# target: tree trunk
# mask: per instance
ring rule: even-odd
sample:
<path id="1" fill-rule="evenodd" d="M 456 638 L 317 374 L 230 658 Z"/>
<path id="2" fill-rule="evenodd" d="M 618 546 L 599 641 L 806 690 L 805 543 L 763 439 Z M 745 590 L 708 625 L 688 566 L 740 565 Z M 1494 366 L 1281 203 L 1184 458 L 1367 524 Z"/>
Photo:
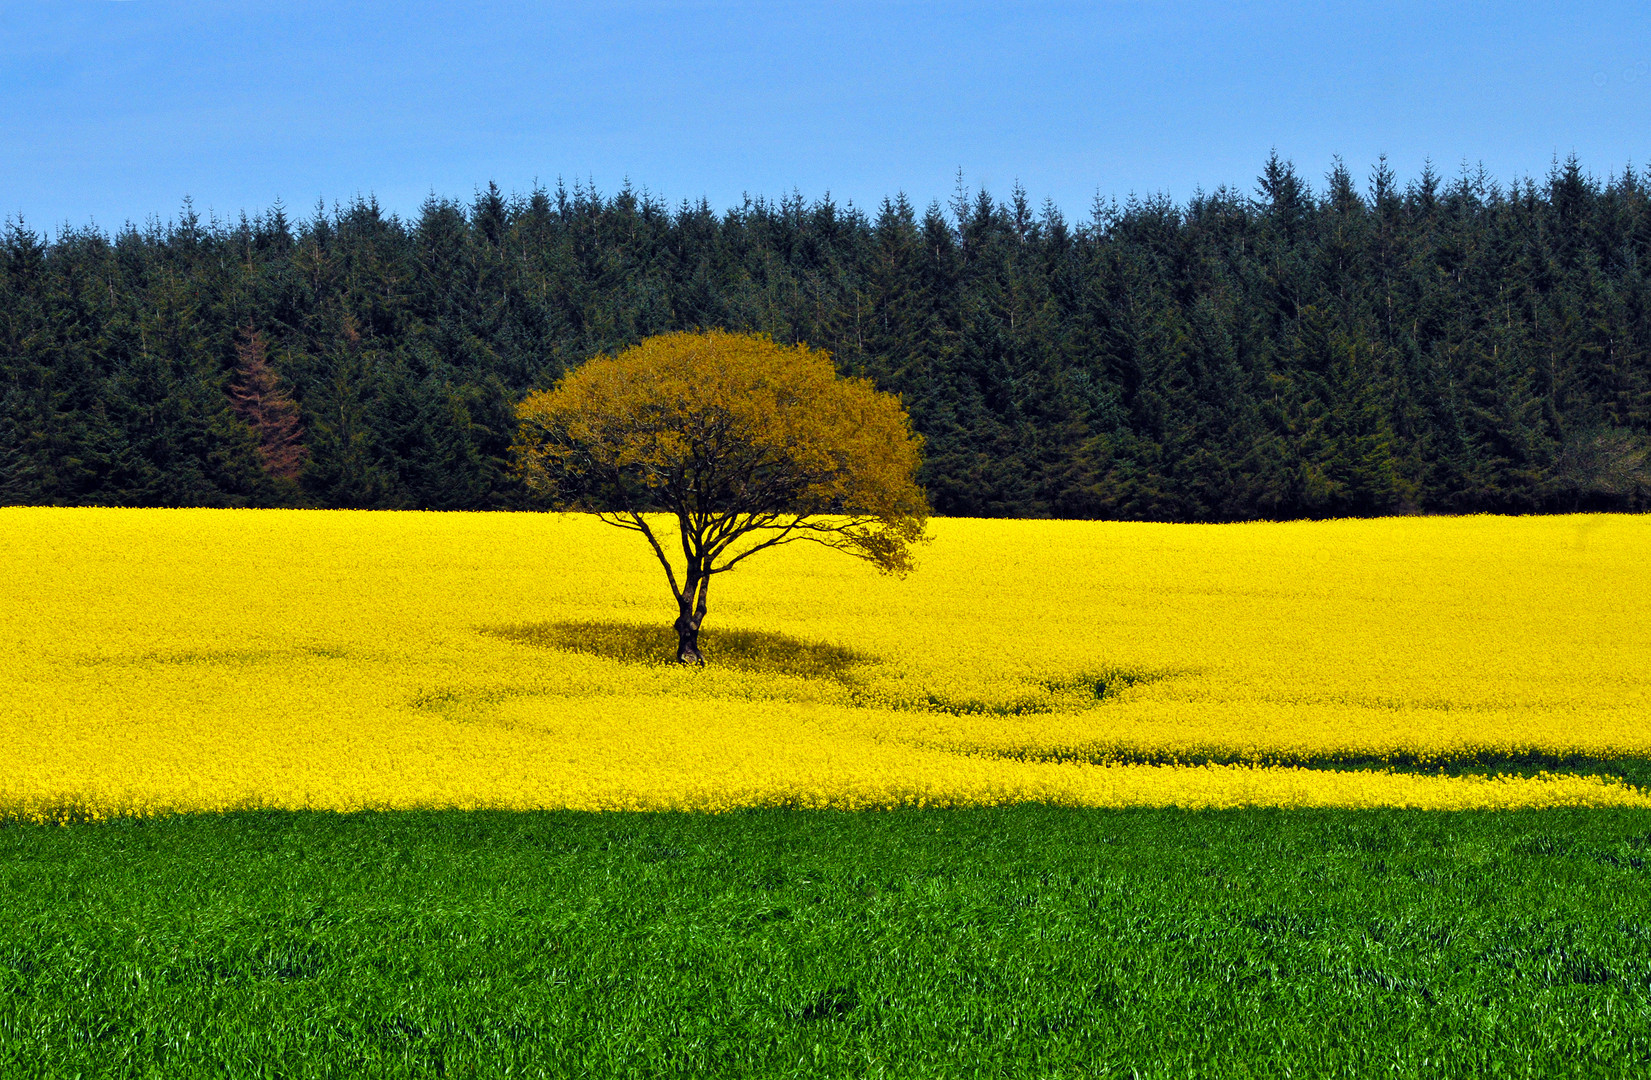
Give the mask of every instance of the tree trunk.
<path id="1" fill-rule="evenodd" d="M 678 662 L 685 665 L 704 666 L 705 660 L 698 646 L 698 636 L 703 613 L 697 614 L 684 610 L 674 625 L 680 639 L 677 655 Z"/>
<path id="2" fill-rule="evenodd" d="M 706 661 L 698 646 L 698 634 L 707 611 L 709 579 L 711 575 L 705 571 L 705 564 L 696 556 L 690 556 L 686 570 L 685 587 L 678 596 L 679 616 L 674 625 L 679 637 L 678 662 L 685 665 L 703 666 Z"/>
<path id="3" fill-rule="evenodd" d="M 685 665 L 704 666 L 705 659 L 698 646 L 698 634 L 707 610 L 709 575 L 702 572 L 698 562 L 690 560 L 687 577 L 687 586 L 679 597 L 679 617 L 674 625 L 679 637 L 678 662 Z"/>

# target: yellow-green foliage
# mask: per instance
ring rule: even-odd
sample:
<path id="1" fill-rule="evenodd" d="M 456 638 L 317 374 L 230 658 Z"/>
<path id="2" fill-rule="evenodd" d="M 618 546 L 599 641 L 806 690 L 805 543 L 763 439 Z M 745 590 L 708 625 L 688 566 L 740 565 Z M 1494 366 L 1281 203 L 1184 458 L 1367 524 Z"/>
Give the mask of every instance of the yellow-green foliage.
<path id="1" fill-rule="evenodd" d="M 656 335 L 612 357 L 598 356 L 564 376 L 554 389 L 532 394 L 517 406 L 520 427 L 512 450 L 521 479 L 560 509 L 626 510 L 608 515 L 611 523 L 646 532 L 632 508 L 669 507 L 681 513 L 682 549 L 704 563 L 684 578 L 690 604 L 701 569 L 729 567 L 762 544 L 806 538 L 865 559 L 887 572 L 903 574 L 912 567 L 911 545 L 921 541 L 929 507 L 916 479 L 921 445 L 897 396 L 877 390 L 869 380 L 838 377 L 828 353 L 803 345 L 781 346 L 765 336 L 715 331 Z M 676 530 L 665 529 L 666 546 Z"/>
<path id="2" fill-rule="evenodd" d="M 34 815 L 133 813 L 256 805 L 335 808 L 449 806 L 720 809 L 757 804 L 856 807 L 1047 800 L 1081 805 L 1502 807 L 1567 804 L 1651 804 L 1640 789 L 1578 775 L 1490 778 L 1383 769 L 1382 765 L 1651 755 L 1651 519 L 1640 517 L 1456 518 L 1217 526 L 938 520 L 914 576 L 899 582 L 813 547 L 777 550 L 724 578 L 703 639 L 712 665 L 701 672 L 672 666 L 674 605 L 651 554 L 631 536 L 577 515 L 0 509 L 7 588 L 0 626 L 0 809 Z M 1332 761 L 1375 768 L 1301 768 Z"/>

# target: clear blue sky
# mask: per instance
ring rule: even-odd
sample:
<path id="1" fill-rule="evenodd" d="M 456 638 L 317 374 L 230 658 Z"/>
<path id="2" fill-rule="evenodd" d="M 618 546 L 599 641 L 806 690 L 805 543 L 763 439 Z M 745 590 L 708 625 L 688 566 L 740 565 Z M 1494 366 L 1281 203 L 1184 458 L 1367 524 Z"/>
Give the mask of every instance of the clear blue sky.
<path id="1" fill-rule="evenodd" d="M 1361 179 L 1380 153 L 1408 180 L 1429 156 L 1446 176 L 1480 162 L 1499 180 L 1544 173 L 1554 157 L 1574 153 L 1597 175 L 1651 160 L 1651 4 L 1425 3 L 1302 4 L 578 3 L 256 3 L 153 0 L 7 0 L 0 4 L 0 213 L 39 228 L 175 216 L 184 196 L 221 217 L 267 208 L 279 195 L 294 211 L 367 193 L 405 215 L 432 192 L 466 198 L 491 178 L 508 191 L 584 177 L 609 193 L 627 179 L 673 202 L 704 197 L 720 209 L 751 195 L 825 194 L 867 206 L 900 189 L 920 204 L 948 197 L 960 167 L 968 184 L 1007 194 L 1013 182 L 1079 216 L 1095 197 L 1164 191 L 1177 199 L 1227 183 L 1248 189 L 1272 147 L 1317 183 L 1338 153 Z"/>

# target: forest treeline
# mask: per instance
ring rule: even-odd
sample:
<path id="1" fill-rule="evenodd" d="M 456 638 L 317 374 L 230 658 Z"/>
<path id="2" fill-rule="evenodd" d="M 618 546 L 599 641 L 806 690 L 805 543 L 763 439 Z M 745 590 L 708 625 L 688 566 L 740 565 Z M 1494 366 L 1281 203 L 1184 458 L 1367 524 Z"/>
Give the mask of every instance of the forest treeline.
<path id="1" fill-rule="evenodd" d="M 255 217 L 203 222 L 187 203 L 178 220 L 116 231 L 70 227 L 48 239 L 15 222 L 6 229 L 0 277 L 0 504 L 289 505 L 383 508 L 506 508 L 532 505 L 508 469 L 514 403 L 588 357 L 679 327 L 753 330 L 830 349 L 840 367 L 901 395 L 927 445 L 923 484 L 938 514 L 1208 520 L 1476 510 L 1637 509 L 1651 505 L 1651 178 L 1630 170 L 1599 181 L 1572 159 L 1538 179 L 1500 186 L 1481 173 L 1398 181 L 1383 162 L 1362 183 L 1339 165 L 1316 189 L 1275 154 L 1252 193 L 1223 188 L 1180 203 L 1161 197 L 1098 204 L 1077 223 L 1017 189 L 1004 201 L 981 190 L 920 210 L 898 196 L 869 211 L 823 199 L 750 200 L 721 214 L 705 204 L 672 206 L 630 189 L 606 197 L 580 184 L 508 197 L 491 185 L 467 204 L 433 197 L 405 221 L 366 198 L 297 219 L 279 205 Z"/>

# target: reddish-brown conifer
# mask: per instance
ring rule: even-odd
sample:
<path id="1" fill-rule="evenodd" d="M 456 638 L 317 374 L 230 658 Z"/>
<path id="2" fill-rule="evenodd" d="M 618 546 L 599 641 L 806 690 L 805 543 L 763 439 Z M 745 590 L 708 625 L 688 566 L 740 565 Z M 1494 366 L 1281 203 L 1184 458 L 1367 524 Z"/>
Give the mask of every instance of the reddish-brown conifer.
<path id="1" fill-rule="evenodd" d="M 229 390 L 233 410 L 258 436 L 260 454 L 266 471 L 277 478 L 296 479 L 306 458 L 298 406 L 280 384 L 278 375 L 268 360 L 266 347 L 261 334 L 249 325 L 242 332 L 237 347 L 237 375 Z"/>

